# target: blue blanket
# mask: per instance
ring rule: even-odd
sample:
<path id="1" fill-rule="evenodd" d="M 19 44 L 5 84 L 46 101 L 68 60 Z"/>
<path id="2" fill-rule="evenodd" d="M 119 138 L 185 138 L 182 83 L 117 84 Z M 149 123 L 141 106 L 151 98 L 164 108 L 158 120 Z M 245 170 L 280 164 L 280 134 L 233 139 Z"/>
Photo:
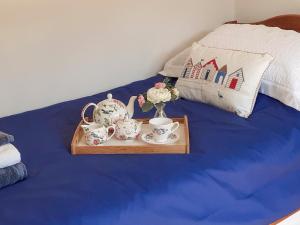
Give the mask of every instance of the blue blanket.
<path id="1" fill-rule="evenodd" d="M 168 116 L 180 116 L 187 114 L 190 121 L 191 155 L 121 155 L 71 156 L 70 145 L 73 133 L 80 119 L 81 107 L 90 102 L 98 102 L 106 97 L 106 92 L 97 95 L 55 105 L 50 107 L 0 119 L 0 128 L 14 134 L 16 139 L 15 145 L 22 150 L 23 161 L 26 163 L 29 174 L 28 180 L 0 191 L 0 202 L 5 202 L 5 206 L 0 209 L 0 224 L 11 225 L 107 225 L 111 224 L 124 225 L 246 225 L 260 225 L 267 224 L 291 212 L 300 207 L 300 113 L 264 95 L 259 95 L 253 114 L 249 119 L 244 119 L 211 106 L 182 99 L 175 104 L 170 103 L 166 109 Z M 114 97 L 126 102 L 130 95 L 135 95 L 144 91 L 163 77 L 156 76 L 143 81 L 139 81 L 112 91 Z M 140 112 L 136 104 L 136 117 L 152 116 L 155 112 L 150 112 L 146 115 Z"/>

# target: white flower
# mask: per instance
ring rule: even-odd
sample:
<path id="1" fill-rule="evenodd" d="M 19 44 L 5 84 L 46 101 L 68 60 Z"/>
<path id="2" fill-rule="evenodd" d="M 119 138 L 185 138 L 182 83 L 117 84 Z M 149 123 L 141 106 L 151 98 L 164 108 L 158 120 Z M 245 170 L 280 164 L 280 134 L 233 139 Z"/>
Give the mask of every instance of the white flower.
<path id="1" fill-rule="evenodd" d="M 171 100 L 171 95 L 170 91 L 166 88 L 162 88 L 158 89 L 154 87 L 154 88 L 149 89 L 147 92 L 147 100 L 154 104 L 156 104 L 162 102 L 167 102 Z"/>

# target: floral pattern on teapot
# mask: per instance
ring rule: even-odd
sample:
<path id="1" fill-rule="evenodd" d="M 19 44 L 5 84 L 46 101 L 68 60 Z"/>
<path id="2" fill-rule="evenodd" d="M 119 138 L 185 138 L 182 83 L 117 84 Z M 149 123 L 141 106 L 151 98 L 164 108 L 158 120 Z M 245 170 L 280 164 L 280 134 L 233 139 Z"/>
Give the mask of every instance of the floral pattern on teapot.
<path id="1" fill-rule="evenodd" d="M 120 101 L 112 98 L 112 94 L 108 94 L 107 99 L 102 101 L 98 104 L 92 103 L 87 104 L 83 109 L 81 114 L 83 121 L 87 124 L 91 124 L 90 122 L 86 120 L 85 116 L 85 112 L 88 108 L 92 106 L 94 107 L 93 116 L 93 122 L 99 124 L 103 126 L 110 126 L 116 123 L 117 121 L 122 120 L 130 119 L 132 116 L 134 112 L 134 102 L 137 97 L 136 96 L 132 96 L 129 101 L 128 105 L 126 106 Z"/>
<path id="2" fill-rule="evenodd" d="M 98 109 L 100 110 L 95 110 L 94 113 L 93 118 L 94 116 L 94 122 L 101 124 L 105 126 L 109 126 L 116 123 L 118 120 L 127 119 L 129 118 L 129 114 L 124 104 L 117 100 L 113 99 L 111 103 L 109 104 L 105 104 L 107 103 L 102 104 L 101 108 Z"/>

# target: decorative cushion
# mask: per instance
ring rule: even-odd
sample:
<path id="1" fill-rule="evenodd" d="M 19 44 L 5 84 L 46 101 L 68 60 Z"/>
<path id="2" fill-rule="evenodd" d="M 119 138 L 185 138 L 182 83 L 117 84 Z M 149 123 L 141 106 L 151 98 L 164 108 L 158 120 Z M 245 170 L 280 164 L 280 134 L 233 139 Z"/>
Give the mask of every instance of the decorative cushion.
<path id="1" fill-rule="evenodd" d="M 201 40 L 198 43 L 211 47 L 229 49 L 259 53 L 267 53 L 273 56 L 274 59 L 267 70 L 265 72 L 262 81 L 260 92 L 276 99 L 287 105 L 292 107 L 300 111 L 300 34 L 294 31 L 285 30 L 275 27 L 269 27 L 262 25 L 236 24 L 227 24 L 221 26 Z M 162 75 L 169 76 L 179 77 L 183 68 L 185 61 L 189 55 L 189 48 L 187 48 L 166 63 Z"/>
<path id="2" fill-rule="evenodd" d="M 260 82 L 263 74 L 269 65 L 273 58 L 267 54 L 258 54 L 246 52 L 221 49 L 206 47 L 200 44 L 195 43 L 181 73 L 181 75 L 176 84 L 176 86 L 179 90 L 181 97 L 206 103 L 219 107 L 225 110 L 237 113 L 239 116 L 247 118 L 252 112 L 260 85 Z"/>

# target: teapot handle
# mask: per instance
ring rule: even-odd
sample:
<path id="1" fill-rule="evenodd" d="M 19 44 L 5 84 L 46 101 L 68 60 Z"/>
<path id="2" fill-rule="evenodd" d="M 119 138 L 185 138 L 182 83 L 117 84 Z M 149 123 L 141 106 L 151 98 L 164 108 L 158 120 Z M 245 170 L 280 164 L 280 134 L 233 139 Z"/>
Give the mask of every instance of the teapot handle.
<path id="1" fill-rule="evenodd" d="M 91 106 L 95 107 L 95 108 L 99 107 L 94 103 L 90 103 L 86 105 L 83 109 L 81 113 L 81 116 L 83 120 L 86 124 L 90 124 L 89 125 L 93 123 L 94 122 L 88 122 L 85 117 L 85 113 L 87 109 Z"/>

